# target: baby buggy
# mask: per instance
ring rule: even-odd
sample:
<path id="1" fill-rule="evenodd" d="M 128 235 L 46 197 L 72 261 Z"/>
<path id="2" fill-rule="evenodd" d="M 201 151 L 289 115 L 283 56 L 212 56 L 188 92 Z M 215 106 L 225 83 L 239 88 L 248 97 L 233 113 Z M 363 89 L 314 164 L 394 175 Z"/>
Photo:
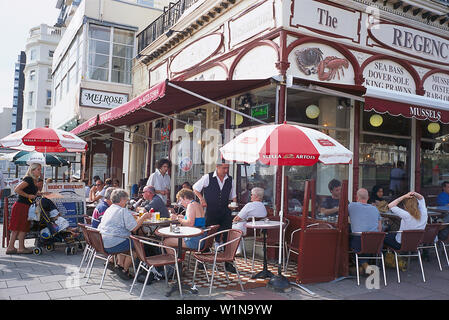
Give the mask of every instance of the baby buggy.
<path id="1" fill-rule="evenodd" d="M 32 226 L 32 230 L 37 231 L 37 235 L 33 252 L 36 255 L 40 255 L 44 248 L 48 251 L 53 251 L 55 248 L 55 244 L 61 243 L 66 245 L 65 251 L 66 255 L 76 255 L 77 247 L 82 248 L 81 238 L 80 233 L 72 228 L 69 228 L 69 222 L 62 217 L 55 204 L 51 200 L 44 197 L 38 197 L 35 199 L 34 206 L 30 206 L 29 218 L 33 217 L 34 226 Z"/>

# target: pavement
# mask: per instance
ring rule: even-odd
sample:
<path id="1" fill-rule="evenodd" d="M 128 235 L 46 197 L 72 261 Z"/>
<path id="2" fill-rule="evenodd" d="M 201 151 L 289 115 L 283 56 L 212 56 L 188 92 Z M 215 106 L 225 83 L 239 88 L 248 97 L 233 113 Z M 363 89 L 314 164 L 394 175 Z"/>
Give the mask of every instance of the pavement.
<path id="1" fill-rule="evenodd" d="M 449 299 L 449 268 L 442 250 L 440 254 L 443 271 L 439 270 L 435 253 L 431 253 L 429 262 L 423 261 L 426 281 L 423 283 L 418 260 L 413 257 L 407 271 L 401 273 L 401 283 L 397 282 L 396 270 L 387 268 L 387 286 L 385 286 L 381 275 L 378 288 L 376 282 L 362 277 L 360 286 L 358 286 L 355 276 L 324 283 L 304 284 L 302 287 L 292 284 L 286 292 L 278 292 L 265 286 L 248 289 L 243 293 L 238 286 L 229 288 L 215 288 L 210 299 L 206 287 L 199 288 L 199 294 L 186 293 L 182 299 L 177 291 L 170 297 L 166 297 L 167 288 L 164 279 L 147 286 L 143 296 L 143 300 L 170 300 L 179 303 L 186 300 L 193 301 L 226 301 L 226 303 L 238 303 L 245 300 L 260 301 L 293 301 L 298 300 L 311 301 L 344 300 L 348 301 L 359 300 L 445 300 Z M 74 255 L 66 255 L 63 247 L 57 247 L 54 251 L 48 252 L 44 249 L 42 255 L 6 255 L 6 248 L 0 248 L 0 300 L 138 300 L 142 284 L 136 283 L 133 293 L 128 293 L 132 282 L 120 279 L 116 274 L 108 270 L 105 279 L 103 288 L 99 288 L 100 281 L 103 268 L 103 261 L 99 260 L 95 262 L 91 277 L 88 284 L 83 276 L 84 267 L 79 274 L 78 269 L 83 254 L 80 250 Z M 33 247 L 34 239 L 30 239 L 25 241 L 28 247 Z"/>

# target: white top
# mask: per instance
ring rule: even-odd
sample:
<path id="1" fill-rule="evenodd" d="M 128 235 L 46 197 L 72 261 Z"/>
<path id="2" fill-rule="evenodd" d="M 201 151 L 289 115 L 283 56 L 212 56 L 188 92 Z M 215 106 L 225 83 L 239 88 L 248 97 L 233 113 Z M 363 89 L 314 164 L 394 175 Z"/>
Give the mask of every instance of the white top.
<path id="1" fill-rule="evenodd" d="M 137 222 L 130 211 L 126 208 L 122 208 L 122 207 L 116 204 L 112 204 L 105 212 L 97 229 L 99 230 L 102 235 L 103 242 L 105 248 L 111 248 L 117 245 L 126 240 L 126 238 L 130 236 L 132 230 L 137 226 Z"/>
<path id="2" fill-rule="evenodd" d="M 254 201 L 246 204 L 238 214 L 238 217 L 243 220 L 235 223 L 234 222 L 232 227 L 235 229 L 238 229 L 242 231 L 245 236 L 247 232 L 246 223 L 246 222 L 252 218 L 253 217 L 258 218 L 262 218 L 267 216 L 267 212 L 265 206 L 262 202 L 258 201 Z"/>
<path id="3" fill-rule="evenodd" d="M 103 198 L 104 198 L 105 193 L 106 189 L 106 187 L 102 187 L 104 188 L 100 191 L 98 191 L 95 193 L 95 197 L 99 196 L 100 194 L 102 198 L 98 199 L 101 200 Z"/>
<path id="4" fill-rule="evenodd" d="M 154 173 L 151 174 L 147 181 L 147 186 L 152 186 L 158 191 L 170 190 L 171 183 L 170 182 L 170 177 L 167 173 L 163 176 L 157 168 Z M 163 201 L 165 205 L 167 201 L 167 196 L 165 195 L 157 194 Z"/>
<path id="5" fill-rule="evenodd" d="M 202 192 L 203 188 L 206 188 L 209 184 L 209 174 L 206 174 L 202 177 L 192 186 L 193 190 L 195 190 L 199 192 Z M 217 176 L 217 171 L 215 170 L 213 174 L 213 177 L 217 177 L 217 179 L 220 190 L 222 190 L 225 182 L 229 177 L 227 174 L 224 178 L 222 182 Z M 233 182 L 229 198 L 229 200 L 236 198 L 236 190 L 235 185 Z"/>
<path id="6" fill-rule="evenodd" d="M 396 215 L 401 217 L 400 230 L 413 230 L 417 229 L 421 230 L 425 229 L 427 222 L 428 215 L 426 206 L 424 198 L 418 201 L 418 208 L 421 213 L 421 217 L 418 221 L 413 217 L 406 211 L 396 206 L 390 209 Z M 396 241 L 401 244 L 401 233 L 396 234 Z"/>

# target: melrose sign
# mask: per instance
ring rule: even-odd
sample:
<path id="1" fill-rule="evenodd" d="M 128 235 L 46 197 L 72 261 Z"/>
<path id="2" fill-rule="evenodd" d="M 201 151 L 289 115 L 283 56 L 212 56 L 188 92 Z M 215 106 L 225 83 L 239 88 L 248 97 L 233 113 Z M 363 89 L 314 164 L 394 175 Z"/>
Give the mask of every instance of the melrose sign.
<path id="1" fill-rule="evenodd" d="M 433 62 L 437 62 L 449 65 L 449 40 L 432 34 L 415 29 L 403 26 L 382 22 L 373 26 L 369 31 L 371 37 L 378 42 L 387 46 L 392 49 L 423 59 Z"/>
<path id="2" fill-rule="evenodd" d="M 128 101 L 128 94 L 123 94 L 107 92 L 85 89 L 82 88 L 81 91 L 80 105 L 83 106 L 101 108 L 114 108 L 123 104 Z"/>

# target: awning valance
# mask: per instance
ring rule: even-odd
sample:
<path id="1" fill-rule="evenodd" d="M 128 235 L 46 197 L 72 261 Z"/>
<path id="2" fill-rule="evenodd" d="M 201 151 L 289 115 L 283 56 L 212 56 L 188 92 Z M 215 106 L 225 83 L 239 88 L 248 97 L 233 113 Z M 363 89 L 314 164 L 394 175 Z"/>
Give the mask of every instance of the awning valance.
<path id="1" fill-rule="evenodd" d="M 388 113 L 394 116 L 398 116 L 400 115 L 409 118 L 415 118 L 419 120 L 429 120 L 435 122 L 449 123 L 449 102 L 425 97 L 426 96 L 415 95 L 403 93 L 377 88 L 367 87 L 365 98 L 364 111 L 374 111 L 380 113 Z"/>
<path id="2" fill-rule="evenodd" d="M 88 120 L 72 130 L 71 132 L 78 135 L 88 130 L 100 128 L 103 124 L 107 124 L 115 126 L 132 125 L 157 119 L 162 113 L 167 115 L 185 110 L 207 103 L 199 97 L 182 91 L 169 85 L 169 83 L 193 92 L 203 97 L 216 101 L 229 97 L 266 85 L 270 84 L 270 79 L 258 79 L 256 80 L 230 80 L 208 81 L 164 81 L 152 87 L 140 95 L 126 103 L 120 106 L 102 113 Z M 148 108 L 155 111 L 155 113 L 144 110 Z"/>

